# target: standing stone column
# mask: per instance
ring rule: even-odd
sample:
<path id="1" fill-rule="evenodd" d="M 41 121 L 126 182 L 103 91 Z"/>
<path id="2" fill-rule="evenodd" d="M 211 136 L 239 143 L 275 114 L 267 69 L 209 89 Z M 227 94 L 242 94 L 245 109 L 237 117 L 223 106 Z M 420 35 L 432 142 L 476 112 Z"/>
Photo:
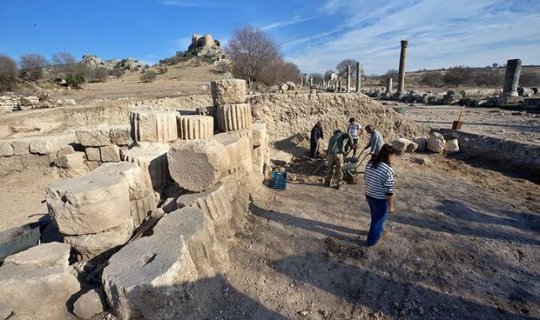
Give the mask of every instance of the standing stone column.
<path id="1" fill-rule="evenodd" d="M 506 71 L 505 76 L 505 81 L 503 91 L 503 96 L 518 96 L 517 90 L 520 76 L 521 68 L 522 63 L 520 59 L 512 59 L 507 61 Z"/>
<path id="2" fill-rule="evenodd" d="M 337 89 L 338 87 L 338 92 L 342 93 L 341 92 L 342 88 L 342 84 L 341 80 L 338 80 Z"/>
<path id="3" fill-rule="evenodd" d="M 310 77 L 310 87 L 313 87 L 313 77 Z"/>
<path id="4" fill-rule="evenodd" d="M 356 80 L 357 78 L 356 85 L 356 93 L 358 93 L 360 92 L 361 82 L 361 66 L 359 62 L 357 62 L 356 65 Z"/>
<path id="5" fill-rule="evenodd" d="M 350 91 L 351 79 L 351 67 L 349 64 L 347 67 L 347 83 L 346 92 L 348 93 Z"/>
<path id="6" fill-rule="evenodd" d="M 401 43 L 400 63 L 399 66 L 398 89 L 397 93 L 399 97 L 400 96 L 404 94 L 405 79 L 406 57 L 406 53 L 408 45 L 408 41 L 406 40 L 402 40 Z"/>
<path id="7" fill-rule="evenodd" d="M 390 96 L 392 92 L 393 80 L 391 77 L 388 77 L 386 80 L 386 89 L 385 94 L 388 96 Z"/>

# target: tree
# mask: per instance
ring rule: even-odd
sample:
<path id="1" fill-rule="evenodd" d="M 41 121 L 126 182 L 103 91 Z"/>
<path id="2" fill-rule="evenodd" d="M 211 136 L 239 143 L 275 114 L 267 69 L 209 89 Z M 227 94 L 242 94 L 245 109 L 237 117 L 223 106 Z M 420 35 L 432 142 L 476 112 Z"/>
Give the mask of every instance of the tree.
<path id="1" fill-rule="evenodd" d="M 346 59 L 342 61 L 335 67 L 338 73 L 338 74 L 341 78 L 346 79 L 347 75 L 347 66 L 351 66 L 351 78 L 354 82 L 356 79 L 357 65 L 358 61 L 351 59 Z"/>
<path id="2" fill-rule="evenodd" d="M 332 76 L 332 74 L 336 73 L 335 70 L 328 70 L 324 73 L 323 77 L 325 81 L 330 81 Z"/>
<path id="3" fill-rule="evenodd" d="M 0 55 L 0 92 L 11 90 L 13 90 L 16 84 L 18 77 L 17 66 L 15 61 L 9 57 L 4 55 Z"/>
<path id="4" fill-rule="evenodd" d="M 290 81 L 297 83 L 301 76 L 298 66 L 293 63 L 284 61 L 281 58 L 265 65 L 262 71 L 262 75 L 259 80 L 261 82 L 267 85 L 271 85 L 284 83 Z"/>
<path id="5" fill-rule="evenodd" d="M 431 87 L 441 87 L 444 85 L 443 76 L 440 72 L 434 71 L 430 71 L 432 72 L 425 72 L 422 76 L 420 80 L 420 83 L 426 86 Z"/>
<path id="6" fill-rule="evenodd" d="M 398 81 L 398 77 L 399 73 L 398 71 L 394 69 L 391 69 L 387 71 L 383 76 L 384 79 L 391 78 L 392 78 L 394 82 L 396 82 Z"/>
<path id="7" fill-rule="evenodd" d="M 271 38 L 261 30 L 248 26 L 235 30 L 225 50 L 232 62 L 232 72 L 235 77 L 245 79 L 249 81 L 260 81 L 264 76 L 263 71 L 267 65 L 274 63 L 281 58 L 279 45 Z"/>
<path id="8" fill-rule="evenodd" d="M 78 63 L 76 59 L 71 53 L 63 52 L 58 52 L 53 55 L 53 64 L 62 72 L 66 73 L 66 76 L 68 73 L 72 73 L 80 71 L 80 68 L 78 68 L 79 63 Z"/>
<path id="9" fill-rule="evenodd" d="M 498 66 L 498 63 L 493 63 L 492 66 L 494 68 L 498 68 L 499 64 Z"/>
<path id="10" fill-rule="evenodd" d="M 46 58 L 39 54 L 24 54 L 20 59 L 20 67 L 21 77 L 26 80 L 31 81 L 36 81 L 43 78 L 44 72 L 44 68 L 49 64 Z"/>
<path id="11" fill-rule="evenodd" d="M 313 77 L 313 83 L 316 84 L 322 84 L 323 80 L 324 79 L 323 74 L 319 73 L 312 73 L 309 75 L 312 79 Z"/>

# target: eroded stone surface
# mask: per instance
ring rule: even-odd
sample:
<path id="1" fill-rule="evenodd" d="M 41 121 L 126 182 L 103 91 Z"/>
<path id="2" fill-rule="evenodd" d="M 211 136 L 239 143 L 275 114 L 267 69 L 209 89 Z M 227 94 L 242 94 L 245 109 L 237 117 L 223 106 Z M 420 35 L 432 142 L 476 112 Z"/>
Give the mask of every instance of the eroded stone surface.
<path id="1" fill-rule="evenodd" d="M 75 133 L 66 133 L 62 134 L 57 134 L 53 135 L 41 136 L 33 138 L 29 141 L 29 149 L 30 153 L 38 154 L 42 155 L 51 154 L 55 155 L 57 151 L 64 147 L 77 141 Z"/>
<path id="2" fill-rule="evenodd" d="M 177 122 L 176 117 L 178 113 L 171 111 L 153 111 L 141 110 L 139 111 L 133 111 L 130 116 L 132 137 L 136 142 L 167 142 L 176 140 L 178 137 Z"/>
<path id="3" fill-rule="evenodd" d="M 211 81 L 211 88 L 213 100 L 215 106 L 229 104 L 236 104 L 245 103 L 246 99 L 246 81 L 239 79 L 226 79 L 222 80 Z"/>
<path id="4" fill-rule="evenodd" d="M 448 153 L 454 153 L 459 151 L 460 150 L 459 148 L 458 139 L 451 139 L 453 140 L 448 140 L 445 145 L 444 151 Z"/>
<path id="5" fill-rule="evenodd" d="M 106 162 L 117 162 L 121 161 L 120 154 L 120 148 L 116 145 L 110 145 L 106 146 L 100 147 L 100 151 L 101 161 Z"/>
<path id="6" fill-rule="evenodd" d="M 24 265 L 33 266 L 37 268 L 43 268 L 56 266 L 63 267 L 68 267 L 69 257 L 71 248 L 69 244 L 57 242 L 52 242 L 50 243 L 42 244 L 10 256 L 5 259 L 3 264 L 4 266 L 11 265 Z"/>
<path id="7" fill-rule="evenodd" d="M 182 188 L 194 192 L 199 192 L 207 190 L 214 186 L 218 181 L 228 170 L 230 166 L 227 147 L 215 140 L 178 140 L 171 146 L 171 150 L 168 152 L 167 156 L 171 178 Z"/>
<path id="8" fill-rule="evenodd" d="M 183 116 L 177 115 L 178 134 L 178 138 L 186 140 L 201 139 L 206 139 L 212 137 L 214 133 L 214 118 L 210 116 L 190 115 L 186 116 L 182 115 Z"/>
<path id="9" fill-rule="evenodd" d="M 93 289 L 87 292 L 80 296 L 74 304 L 73 308 L 73 312 L 78 318 L 83 319 L 89 319 L 98 314 L 104 311 L 104 305 L 106 304 L 105 295 L 102 289 L 101 288 L 97 289 Z"/>
<path id="10" fill-rule="evenodd" d="M 440 153 L 444 151 L 445 146 L 446 142 L 444 138 L 440 133 L 435 132 L 430 135 L 430 136 L 427 143 L 427 150 L 433 152 Z"/>
<path id="11" fill-rule="evenodd" d="M 227 105 L 219 105 L 217 109 L 218 129 L 225 132 L 229 131 L 233 131 L 246 129 L 250 129 L 252 125 L 252 119 L 251 108 L 250 104 L 229 104 Z"/>
<path id="12" fill-rule="evenodd" d="M 237 170 L 251 171 L 252 167 L 251 149 L 252 149 L 250 140 L 249 131 L 244 130 L 242 131 L 221 133 L 213 137 L 213 140 L 215 140 L 224 146 L 228 154 L 229 162 L 228 172 L 231 173 Z"/>
<path id="13" fill-rule="evenodd" d="M 168 180 L 169 174 L 167 158 L 167 153 L 170 149 L 169 144 L 150 144 L 148 145 L 140 145 L 127 150 L 122 150 L 121 153 L 122 160 L 125 161 L 137 164 L 142 169 L 144 178 L 148 187 L 158 191 L 166 185 Z"/>

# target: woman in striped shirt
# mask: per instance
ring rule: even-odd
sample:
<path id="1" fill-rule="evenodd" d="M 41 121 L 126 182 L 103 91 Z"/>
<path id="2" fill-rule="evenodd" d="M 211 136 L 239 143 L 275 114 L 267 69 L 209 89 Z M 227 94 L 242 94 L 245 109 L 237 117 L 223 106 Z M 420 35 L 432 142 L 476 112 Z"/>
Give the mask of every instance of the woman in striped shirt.
<path id="1" fill-rule="evenodd" d="M 367 245 L 372 246 L 376 244 L 382 234 L 384 228 L 384 224 L 388 213 L 393 214 L 394 210 L 393 196 L 394 190 L 394 171 L 391 166 L 391 160 L 395 151 L 392 146 L 385 144 L 381 149 L 378 154 L 373 157 L 366 165 L 364 178 L 365 182 L 365 193 L 366 199 L 370 208 L 371 216 L 371 222 L 367 240 Z"/>

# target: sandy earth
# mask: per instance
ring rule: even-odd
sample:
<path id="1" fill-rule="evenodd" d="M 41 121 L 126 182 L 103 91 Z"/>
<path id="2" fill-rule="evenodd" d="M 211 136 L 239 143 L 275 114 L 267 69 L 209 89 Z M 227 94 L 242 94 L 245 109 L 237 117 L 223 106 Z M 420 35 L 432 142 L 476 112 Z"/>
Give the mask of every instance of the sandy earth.
<path id="1" fill-rule="evenodd" d="M 351 185 L 339 191 L 321 186 L 322 176 L 314 178 L 301 174 L 295 175 L 298 181 L 308 181 L 289 184 L 287 191 L 269 191 L 270 197 L 262 195 L 252 205 L 250 218 L 244 230 L 238 234 L 238 244 L 230 250 L 233 266 L 226 276 L 231 289 L 223 293 L 230 296 L 230 305 L 224 307 L 217 319 L 534 319 L 540 317 L 540 187 L 528 181 L 510 178 L 497 172 L 478 169 L 438 155 L 421 155 L 432 160 L 430 165 L 415 164 L 408 155 L 396 160 L 394 167 L 397 171 L 396 214 L 389 218 L 384 236 L 376 247 L 367 249 L 364 244 L 369 224 L 369 211 L 363 195 L 363 184 Z M 308 172 L 304 163 L 296 166 Z"/>

